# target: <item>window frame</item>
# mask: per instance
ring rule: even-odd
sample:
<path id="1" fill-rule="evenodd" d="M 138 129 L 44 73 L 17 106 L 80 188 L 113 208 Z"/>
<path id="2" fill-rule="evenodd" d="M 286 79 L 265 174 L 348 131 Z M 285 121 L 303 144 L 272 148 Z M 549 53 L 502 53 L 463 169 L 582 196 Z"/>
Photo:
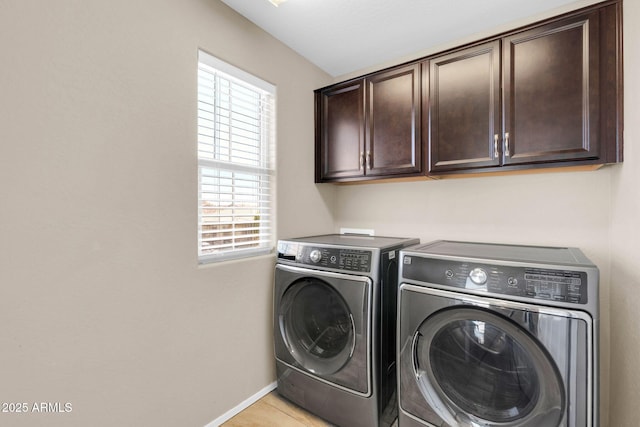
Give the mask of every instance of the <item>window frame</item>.
<path id="1" fill-rule="evenodd" d="M 275 245 L 275 210 L 276 206 L 275 193 L 276 169 L 275 149 L 276 141 L 276 90 L 275 86 L 204 51 L 198 49 L 197 98 L 197 144 L 198 204 L 197 251 L 199 264 L 204 264 L 263 255 L 273 252 Z M 222 78 L 231 85 L 240 85 L 254 92 L 259 99 L 253 107 L 259 112 L 257 115 L 256 138 L 245 145 L 255 150 L 252 159 L 239 159 L 235 154 L 235 144 L 242 145 L 231 137 L 225 141 L 228 145 L 225 150 L 221 150 L 222 143 L 216 132 L 216 126 L 220 126 L 218 113 L 213 106 L 211 111 L 206 111 L 215 120 L 203 119 L 204 90 L 210 91 L 207 96 L 219 97 L 227 94 L 216 93 L 215 83 L 209 86 L 203 84 L 203 73 L 207 73 L 209 77 Z M 220 231 L 209 233 L 217 235 L 228 234 L 229 246 L 215 251 L 206 251 L 204 243 L 206 231 L 203 226 L 216 225 L 215 221 L 207 224 L 203 214 L 205 201 L 219 203 L 212 209 L 221 209 L 222 198 L 214 199 L 216 194 L 226 195 L 230 196 L 230 205 L 225 209 L 233 211 L 229 231 Z M 257 216 L 257 222 L 253 224 L 245 223 L 248 228 L 242 230 L 242 221 L 237 220 L 236 210 L 243 210 L 236 201 L 243 197 L 252 199 L 254 220 Z M 203 132 L 205 120 L 213 125 L 212 134 L 207 136 Z M 202 146 L 211 145 L 210 159 L 204 156 Z M 208 191 L 204 188 L 221 187 L 231 188 L 231 190 Z M 227 151 L 226 159 L 221 159 L 218 155 L 220 151 Z M 242 176 L 246 185 L 236 185 L 236 181 L 243 181 Z M 229 185 L 222 185 L 223 181 L 233 183 Z M 210 142 L 204 143 L 203 138 L 207 138 Z M 249 234 L 241 234 L 250 229 Z M 223 223 L 217 222 L 218 228 Z"/>

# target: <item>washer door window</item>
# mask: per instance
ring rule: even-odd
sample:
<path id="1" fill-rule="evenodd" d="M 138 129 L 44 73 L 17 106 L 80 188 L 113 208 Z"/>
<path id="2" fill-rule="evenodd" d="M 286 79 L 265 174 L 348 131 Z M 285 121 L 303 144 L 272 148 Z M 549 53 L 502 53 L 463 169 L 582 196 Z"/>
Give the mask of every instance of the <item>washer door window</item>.
<path id="1" fill-rule="evenodd" d="M 414 367 L 420 390 L 431 406 L 439 411 L 439 415 L 450 425 L 516 426 L 558 426 L 562 419 L 565 407 L 564 391 L 559 373 L 552 359 L 534 337 L 507 318 L 480 308 L 465 307 L 444 309 L 427 318 L 418 328 L 413 341 Z"/>
<path id="2" fill-rule="evenodd" d="M 317 375 L 330 375 L 341 369 L 353 355 L 356 334 L 353 317 L 345 300 L 335 289 L 323 281 L 312 278 L 306 278 L 297 281 L 288 288 L 283 297 L 279 316 L 281 333 L 286 344 L 295 360 L 305 369 Z"/>

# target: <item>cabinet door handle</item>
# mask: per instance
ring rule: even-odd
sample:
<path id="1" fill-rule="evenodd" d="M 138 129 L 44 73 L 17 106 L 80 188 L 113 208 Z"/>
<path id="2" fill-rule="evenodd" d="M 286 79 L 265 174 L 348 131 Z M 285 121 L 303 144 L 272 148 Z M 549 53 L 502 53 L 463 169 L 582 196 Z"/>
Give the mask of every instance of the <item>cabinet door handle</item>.
<path id="1" fill-rule="evenodd" d="M 510 156 L 509 139 L 509 134 L 507 131 L 505 134 L 505 156 Z"/>
<path id="2" fill-rule="evenodd" d="M 366 161 L 367 167 L 370 171 L 372 167 L 372 161 L 371 152 L 369 151 L 367 151 Z"/>
<path id="3" fill-rule="evenodd" d="M 360 170 L 362 170 L 364 165 L 365 159 L 364 152 L 362 152 L 360 153 L 359 164 Z"/>
<path id="4" fill-rule="evenodd" d="M 499 158 L 498 144 L 499 142 L 499 136 L 500 135 L 496 134 L 494 136 L 494 158 Z"/>

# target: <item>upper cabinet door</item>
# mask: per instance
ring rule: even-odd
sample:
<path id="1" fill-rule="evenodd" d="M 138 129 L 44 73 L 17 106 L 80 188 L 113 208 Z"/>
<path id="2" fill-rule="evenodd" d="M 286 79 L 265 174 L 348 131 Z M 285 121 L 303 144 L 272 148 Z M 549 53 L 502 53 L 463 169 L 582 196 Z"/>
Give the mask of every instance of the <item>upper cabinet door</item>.
<path id="1" fill-rule="evenodd" d="M 421 95 L 420 62 L 370 76 L 366 79 L 367 87 L 366 161 L 366 175 L 375 176 L 394 176 L 400 174 L 412 174 L 419 173 L 422 169 L 421 108 Z"/>
<path id="2" fill-rule="evenodd" d="M 430 171 L 434 172 L 481 168 L 500 165 L 500 145 L 498 141 L 500 130 L 500 41 L 486 43 L 431 59 L 430 64 Z"/>
<path id="3" fill-rule="evenodd" d="M 503 161 L 505 165 L 529 163 L 596 159 L 600 157 L 599 125 L 600 91 L 599 13 L 595 11 L 589 14 L 578 16 L 512 35 L 503 39 L 504 80 L 503 85 L 504 106 L 503 139 Z"/>
<path id="4" fill-rule="evenodd" d="M 331 87 L 321 92 L 316 92 L 316 118 L 320 117 L 316 122 L 316 183 L 325 180 L 333 180 L 342 178 L 363 176 L 364 170 L 364 80 L 362 79 Z"/>

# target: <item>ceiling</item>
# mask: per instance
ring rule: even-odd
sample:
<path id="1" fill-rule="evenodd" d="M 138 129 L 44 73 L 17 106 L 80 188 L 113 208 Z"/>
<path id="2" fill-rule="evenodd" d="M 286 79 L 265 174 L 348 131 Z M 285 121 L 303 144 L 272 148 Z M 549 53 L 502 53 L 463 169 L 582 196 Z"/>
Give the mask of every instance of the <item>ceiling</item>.
<path id="1" fill-rule="evenodd" d="M 220 0 L 334 77 L 348 74 L 442 46 L 515 23 L 529 17 L 540 16 L 560 8 L 564 10 L 574 9 L 596 1 L 584 0 L 288 0 L 276 7 L 267 0 Z"/>

